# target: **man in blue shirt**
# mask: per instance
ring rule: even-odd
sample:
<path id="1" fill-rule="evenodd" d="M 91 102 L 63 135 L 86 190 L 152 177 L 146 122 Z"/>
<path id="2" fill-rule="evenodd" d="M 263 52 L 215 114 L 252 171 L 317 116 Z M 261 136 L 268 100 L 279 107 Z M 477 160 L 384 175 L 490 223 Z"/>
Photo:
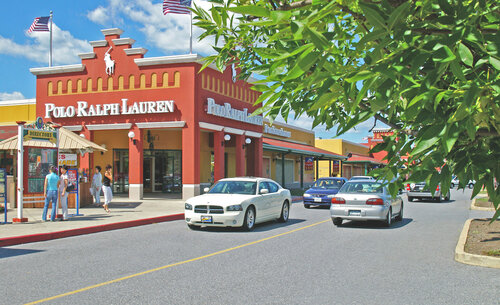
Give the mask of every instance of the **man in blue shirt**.
<path id="1" fill-rule="evenodd" d="M 42 216 L 42 221 L 46 221 L 47 212 L 48 208 L 50 202 L 52 202 L 51 221 L 55 221 L 57 208 L 58 187 L 59 185 L 59 177 L 56 173 L 56 167 L 51 165 L 50 169 L 50 173 L 46 176 L 44 185 L 44 189 L 45 203 Z"/>

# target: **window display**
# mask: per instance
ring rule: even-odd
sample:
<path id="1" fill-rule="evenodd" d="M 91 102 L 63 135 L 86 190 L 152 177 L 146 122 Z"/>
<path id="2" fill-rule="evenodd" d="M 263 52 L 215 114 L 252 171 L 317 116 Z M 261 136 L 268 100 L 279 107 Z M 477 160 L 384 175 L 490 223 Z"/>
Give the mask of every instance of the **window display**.
<path id="1" fill-rule="evenodd" d="M 49 173 L 49 169 L 51 165 L 57 166 L 57 149 L 32 148 L 28 148 L 28 193 L 43 193 L 44 184 L 45 176 Z"/>

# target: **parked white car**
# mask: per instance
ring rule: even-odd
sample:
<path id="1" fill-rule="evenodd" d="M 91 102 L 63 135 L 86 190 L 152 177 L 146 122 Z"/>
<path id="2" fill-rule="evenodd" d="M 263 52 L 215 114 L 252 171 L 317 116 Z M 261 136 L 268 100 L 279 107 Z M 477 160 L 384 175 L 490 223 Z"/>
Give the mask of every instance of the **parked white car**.
<path id="1" fill-rule="evenodd" d="M 205 194 L 188 199 L 185 204 L 185 219 L 189 228 L 196 229 L 202 226 L 241 227 L 246 230 L 252 230 L 257 223 L 278 219 L 279 221 L 284 222 L 288 221 L 290 208 L 292 201 L 290 191 L 281 187 L 278 183 L 270 179 L 265 178 L 245 177 L 239 177 L 235 178 L 228 178 L 219 180 L 211 189 L 205 188 Z"/>

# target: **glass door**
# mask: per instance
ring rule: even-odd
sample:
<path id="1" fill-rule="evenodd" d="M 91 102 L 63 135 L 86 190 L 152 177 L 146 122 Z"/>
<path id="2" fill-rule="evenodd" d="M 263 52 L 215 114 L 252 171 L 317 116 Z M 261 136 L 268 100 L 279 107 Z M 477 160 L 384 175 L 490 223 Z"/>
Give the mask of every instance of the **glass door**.
<path id="1" fill-rule="evenodd" d="M 145 157 L 143 161 L 143 188 L 144 192 L 149 192 L 147 193 L 153 192 L 154 180 L 154 176 L 155 174 L 154 169 L 154 165 L 155 161 L 154 157 Z"/>

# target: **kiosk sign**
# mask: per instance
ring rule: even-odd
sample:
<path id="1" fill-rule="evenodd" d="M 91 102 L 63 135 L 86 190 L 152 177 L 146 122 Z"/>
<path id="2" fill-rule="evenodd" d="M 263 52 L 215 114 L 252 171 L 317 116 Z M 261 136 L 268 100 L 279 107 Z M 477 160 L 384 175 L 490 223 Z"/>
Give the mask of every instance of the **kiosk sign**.
<path id="1" fill-rule="evenodd" d="M 57 130 L 51 127 L 44 124 L 42 118 L 38 117 L 34 124 L 28 125 L 23 129 L 23 141 L 28 141 L 34 139 L 45 141 L 48 141 L 52 143 L 57 145 L 57 139 L 58 135 Z"/>
<path id="2" fill-rule="evenodd" d="M 1 168 L 0 171 L 0 202 L 3 202 L 4 214 L 4 223 L 7 223 L 7 182 L 6 169 Z"/>

